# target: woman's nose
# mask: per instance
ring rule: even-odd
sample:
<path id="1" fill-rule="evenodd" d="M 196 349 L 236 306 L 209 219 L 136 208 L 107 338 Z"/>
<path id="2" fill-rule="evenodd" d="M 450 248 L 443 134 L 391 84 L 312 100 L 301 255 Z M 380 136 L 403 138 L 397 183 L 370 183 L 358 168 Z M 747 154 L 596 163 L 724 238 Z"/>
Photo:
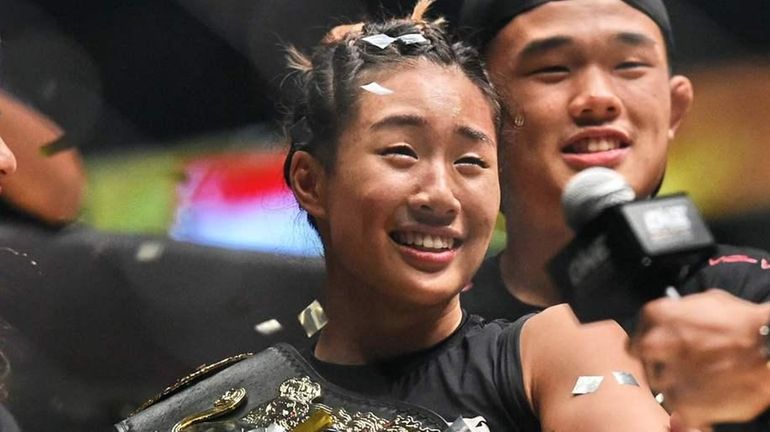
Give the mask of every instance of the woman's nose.
<path id="1" fill-rule="evenodd" d="M 423 177 L 420 182 L 420 188 L 415 194 L 410 197 L 409 202 L 410 209 L 415 217 L 419 222 L 434 225 L 446 225 L 451 224 L 458 214 L 460 209 L 460 204 L 452 189 L 450 182 L 443 172 L 433 172 L 431 175 Z"/>

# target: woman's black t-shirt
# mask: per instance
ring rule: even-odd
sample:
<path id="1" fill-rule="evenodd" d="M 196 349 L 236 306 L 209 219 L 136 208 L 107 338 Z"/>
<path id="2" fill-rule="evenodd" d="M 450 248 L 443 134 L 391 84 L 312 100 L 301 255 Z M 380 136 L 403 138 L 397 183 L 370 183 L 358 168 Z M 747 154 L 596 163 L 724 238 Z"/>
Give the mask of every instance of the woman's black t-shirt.
<path id="1" fill-rule="evenodd" d="M 519 350 L 519 342 L 522 328 L 528 317 L 524 317 L 513 323 L 501 320 L 486 321 L 476 315 L 466 315 L 457 330 L 443 342 L 429 349 L 374 364 L 359 366 L 346 366 L 327 363 L 317 360 L 310 351 L 303 354 L 324 378 L 343 388 L 372 397 L 394 399 L 427 408 L 442 416 L 450 424 L 462 416 L 473 432 L 496 431 L 540 431 L 539 423 L 533 413 L 524 390 Z"/>

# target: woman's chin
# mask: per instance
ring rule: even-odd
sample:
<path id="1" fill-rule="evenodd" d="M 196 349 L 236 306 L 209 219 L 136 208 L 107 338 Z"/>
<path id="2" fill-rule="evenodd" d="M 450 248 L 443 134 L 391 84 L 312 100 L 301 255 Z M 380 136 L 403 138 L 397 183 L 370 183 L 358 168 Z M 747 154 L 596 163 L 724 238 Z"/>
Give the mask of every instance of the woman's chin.
<path id="1" fill-rule="evenodd" d="M 408 289 L 404 291 L 404 302 L 420 307 L 443 307 L 448 305 L 455 301 L 466 284 L 459 281 L 459 279 L 453 278 L 431 277 L 433 278 L 421 278 L 405 285 Z"/>

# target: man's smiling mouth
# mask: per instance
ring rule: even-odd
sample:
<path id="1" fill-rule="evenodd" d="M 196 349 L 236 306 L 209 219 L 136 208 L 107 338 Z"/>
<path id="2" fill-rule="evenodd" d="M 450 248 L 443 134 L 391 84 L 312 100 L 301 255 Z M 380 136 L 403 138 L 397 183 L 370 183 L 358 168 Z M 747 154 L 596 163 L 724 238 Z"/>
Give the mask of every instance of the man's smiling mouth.
<path id="1" fill-rule="evenodd" d="M 610 151 L 625 148 L 629 146 L 628 144 L 617 138 L 603 137 L 589 137 L 577 141 L 564 148 L 562 152 L 572 154 L 586 154 Z"/>

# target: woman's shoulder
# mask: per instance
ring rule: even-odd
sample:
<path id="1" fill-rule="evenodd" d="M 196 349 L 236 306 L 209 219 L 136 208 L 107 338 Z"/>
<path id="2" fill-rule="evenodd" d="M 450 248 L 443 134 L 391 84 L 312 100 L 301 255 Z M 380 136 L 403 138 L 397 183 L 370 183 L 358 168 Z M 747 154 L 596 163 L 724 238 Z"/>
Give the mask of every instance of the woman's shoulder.
<path id="1" fill-rule="evenodd" d="M 531 313 L 522 316 L 514 320 L 503 318 L 490 319 L 474 314 L 469 315 L 466 324 L 467 328 L 464 334 L 465 338 L 475 343 L 497 343 L 502 339 L 511 338 L 518 339 L 525 324 L 538 314 L 536 313 Z"/>
<path id="2" fill-rule="evenodd" d="M 522 323 L 521 338 L 522 349 L 528 351 L 542 351 L 543 355 L 558 355 L 558 353 L 572 350 L 578 347 L 596 346 L 597 349 L 611 349 L 622 343 L 627 339 L 627 335 L 620 325 L 614 321 L 608 320 L 595 322 L 588 324 L 581 324 L 568 304 L 561 304 L 550 307 L 539 313 L 532 316 L 526 323 Z"/>

